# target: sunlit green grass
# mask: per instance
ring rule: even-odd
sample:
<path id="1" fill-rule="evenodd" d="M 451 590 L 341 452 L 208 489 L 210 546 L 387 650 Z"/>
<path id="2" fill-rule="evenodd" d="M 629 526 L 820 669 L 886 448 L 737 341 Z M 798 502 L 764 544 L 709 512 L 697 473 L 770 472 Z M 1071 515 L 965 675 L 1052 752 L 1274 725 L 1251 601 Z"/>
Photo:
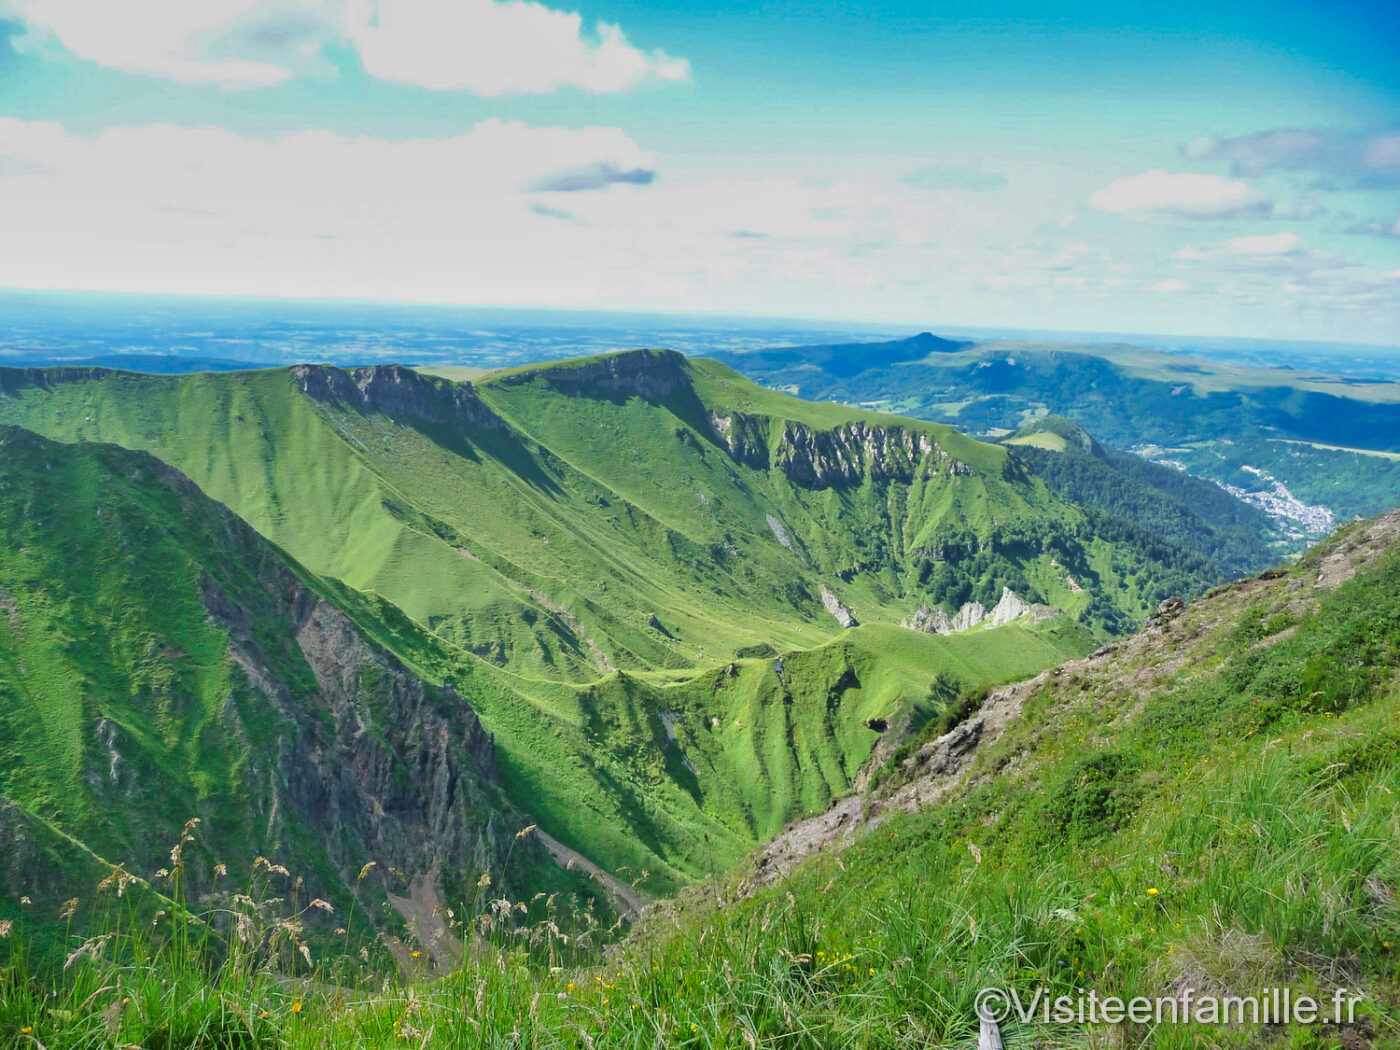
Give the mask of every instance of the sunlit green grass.
<path id="1" fill-rule="evenodd" d="M 1277 587 L 1227 590 L 1185 614 L 1190 660 L 1172 677 L 1124 689 L 1105 676 L 1063 675 L 1048 682 L 1010 731 L 979 755 L 970 786 L 935 809 L 892 819 L 840 854 L 818 857 L 752 898 L 740 894 L 737 877 L 686 890 L 605 956 L 597 951 L 605 935 L 563 901 L 495 902 L 489 886 L 459 902 L 451 920 L 463 947 L 452 957 L 395 929 L 371 938 L 353 916 L 326 913 L 294 897 L 293 877 L 258 869 L 244 904 L 228 892 L 185 913 L 174 874 L 114 899 L 112 886 L 78 903 L 64 942 L 77 957 L 62 970 L 26 953 L 27 913 L 5 935 L 0 1045 L 101 1046 L 711 1047 L 868 1048 L 970 1045 L 978 1033 L 972 999 L 984 985 L 1070 995 L 1171 996 L 1187 986 L 1207 995 L 1249 995 L 1280 986 L 1330 1002 L 1339 987 L 1362 997 L 1354 1025 L 1289 1027 L 1004 1025 L 1008 1045 L 1392 1047 L 1400 1044 L 1400 716 L 1400 555 L 1390 553 L 1308 610 L 1289 603 L 1316 570 L 1308 563 Z M 235 943 L 239 908 L 256 919 L 246 940 Z"/>

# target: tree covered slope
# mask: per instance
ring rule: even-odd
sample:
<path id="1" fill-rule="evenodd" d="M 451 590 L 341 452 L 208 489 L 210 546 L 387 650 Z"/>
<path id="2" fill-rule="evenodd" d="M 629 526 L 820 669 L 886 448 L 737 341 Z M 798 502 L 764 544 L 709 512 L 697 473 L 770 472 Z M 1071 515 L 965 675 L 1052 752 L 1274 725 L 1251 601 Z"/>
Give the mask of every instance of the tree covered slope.
<path id="1" fill-rule="evenodd" d="M 1134 525 L 1168 542 L 1200 552 L 1232 576 L 1248 575 L 1272 564 L 1288 548 L 1287 538 L 1266 513 L 1232 496 L 1219 486 L 1174 469 L 1099 443 L 1075 422 L 1059 416 L 1046 416 L 1003 439 L 1048 486 L 1065 498 Z"/>

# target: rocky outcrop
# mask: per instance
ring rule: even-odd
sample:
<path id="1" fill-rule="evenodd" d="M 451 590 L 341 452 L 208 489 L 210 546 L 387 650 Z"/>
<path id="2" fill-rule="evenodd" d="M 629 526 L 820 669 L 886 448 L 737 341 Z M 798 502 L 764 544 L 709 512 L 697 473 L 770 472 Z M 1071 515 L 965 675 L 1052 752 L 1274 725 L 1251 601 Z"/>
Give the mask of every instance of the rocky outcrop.
<path id="1" fill-rule="evenodd" d="M 968 630 L 982 623 L 986 616 L 985 607 L 978 601 L 972 601 L 962 605 L 952 619 L 950 628 L 952 632 L 959 632 Z"/>
<path id="2" fill-rule="evenodd" d="M 1034 607 L 1005 586 L 997 604 L 986 617 L 984 622 L 993 627 L 1006 624 L 1032 613 Z"/>
<path id="3" fill-rule="evenodd" d="M 951 621 L 946 612 L 941 606 L 933 607 L 926 605 L 920 605 L 913 615 L 902 622 L 903 628 L 919 631 L 926 633 L 947 634 L 951 632 L 952 628 Z"/>
<path id="4" fill-rule="evenodd" d="M 769 465 L 769 453 L 765 432 L 765 419 L 740 413 L 725 415 L 712 410 L 708 414 L 708 419 L 714 438 L 728 453 L 734 461 L 758 469 L 766 469 Z"/>
<path id="5" fill-rule="evenodd" d="M 714 439 L 736 461 L 757 469 L 778 468 L 794 483 L 813 490 L 857 484 L 866 478 L 907 483 L 917 478 L 928 479 L 939 476 L 971 476 L 973 468 L 950 455 L 930 434 L 900 426 L 879 426 L 860 419 L 826 430 L 787 420 L 770 446 L 768 435 L 774 423 L 765 417 L 735 413 L 726 415 L 711 411 L 708 418 Z"/>
<path id="6" fill-rule="evenodd" d="M 470 383 L 455 383 L 429 376 L 396 364 L 347 369 L 318 365 L 292 366 L 291 374 L 302 393 L 320 402 L 331 402 L 360 412 L 379 411 L 393 419 L 442 426 L 467 426 L 489 430 L 504 429 L 505 423 L 481 399 Z"/>
<path id="7" fill-rule="evenodd" d="M 780 519 L 771 514 L 766 514 L 765 519 L 777 542 L 786 549 L 790 551 L 794 549 L 792 541 Z"/>
<path id="8" fill-rule="evenodd" d="M 980 625 L 996 627 L 1026 618 L 1036 623 L 1057 615 L 1058 610 L 1051 606 L 1027 602 L 1008 587 L 1004 587 L 998 603 L 989 612 L 979 601 L 965 602 L 951 618 L 941 607 L 933 608 L 921 604 L 913 615 L 902 621 L 902 627 L 927 633 L 948 634 L 964 631 Z"/>
<path id="9" fill-rule="evenodd" d="M 672 350 L 660 349 L 640 349 L 576 361 L 568 361 L 539 368 L 527 368 L 493 377 L 491 381 L 506 387 L 540 381 L 561 392 L 585 391 L 589 393 L 622 394 L 648 398 L 663 397 L 676 392 L 691 383 L 684 355 Z"/>
<path id="10" fill-rule="evenodd" d="M 940 475 L 969 475 L 973 472 L 968 465 L 954 459 L 929 435 L 897 426 L 876 426 L 861 420 L 843 424 L 831 430 L 819 430 L 797 423 L 785 423 L 772 455 L 772 464 L 796 484 L 817 489 L 855 484 L 866 478 L 907 483 L 918 477 L 931 478 Z"/>
<path id="11" fill-rule="evenodd" d="M 450 687 L 431 686 L 367 641 L 342 612 L 286 574 L 280 581 L 279 600 L 296 629 L 295 644 L 314 676 L 314 692 L 297 695 L 259 639 L 259 621 L 208 576 L 202 588 L 211 619 L 229 632 L 229 658 L 270 708 L 277 741 L 273 748 L 250 749 L 248 780 L 269 849 L 312 836 L 340 878 L 350 886 L 365 863 L 378 862 L 371 875 L 387 890 L 405 885 L 436 893 L 439 872 L 499 871 L 519 819 L 508 820 L 498 796 L 494 744 L 469 705 Z M 398 872 L 392 887 L 385 874 Z"/>
<path id="12" fill-rule="evenodd" d="M 824 606 L 827 610 L 837 621 L 842 628 L 850 628 L 858 626 L 858 622 L 851 612 L 827 586 L 823 584 L 820 588 L 820 596 Z"/>

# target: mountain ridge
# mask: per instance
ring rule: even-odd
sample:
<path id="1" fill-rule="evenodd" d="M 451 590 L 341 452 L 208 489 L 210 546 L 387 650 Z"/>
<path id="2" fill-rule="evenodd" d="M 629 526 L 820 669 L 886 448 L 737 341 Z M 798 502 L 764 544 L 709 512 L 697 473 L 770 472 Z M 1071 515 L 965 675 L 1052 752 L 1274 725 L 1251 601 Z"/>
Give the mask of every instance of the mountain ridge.
<path id="1" fill-rule="evenodd" d="M 609 871 L 646 869 L 659 893 L 725 867 L 793 817 L 820 810 L 849 789 L 881 738 L 874 726 L 932 717 L 947 699 L 930 692 L 930 675 L 947 670 L 973 689 L 1023 675 L 1097 645 L 1103 630 L 1146 616 L 1164 596 L 1204 589 L 1215 571 L 1181 551 L 1121 528 L 1105 533 L 1088 512 L 1056 496 L 1006 448 L 974 441 L 943 425 L 801 401 L 758 387 L 721 364 L 650 350 L 522 370 L 459 384 L 391 364 L 348 370 L 328 366 L 170 377 L 71 369 L 48 373 L 0 371 L 0 418 L 82 446 L 101 441 L 147 451 L 183 473 L 358 609 L 368 635 L 435 686 L 455 689 L 494 737 L 504 801 L 561 843 Z M 920 605 L 995 604 L 1004 589 L 1066 611 L 1064 616 L 946 637 L 899 628 Z"/>

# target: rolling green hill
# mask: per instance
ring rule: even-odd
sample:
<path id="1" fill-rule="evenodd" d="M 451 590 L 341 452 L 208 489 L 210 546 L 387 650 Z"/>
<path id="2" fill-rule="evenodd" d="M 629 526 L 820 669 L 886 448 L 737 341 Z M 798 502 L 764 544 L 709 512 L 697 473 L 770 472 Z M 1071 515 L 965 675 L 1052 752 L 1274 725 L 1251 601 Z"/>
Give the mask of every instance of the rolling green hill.
<path id="1" fill-rule="evenodd" d="M 373 641 L 418 678 L 462 697 L 491 738 L 501 805 L 608 870 L 648 871 L 647 889 L 662 893 L 727 866 L 794 817 L 821 809 L 848 790 L 888 726 L 922 724 L 943 704 L 930 680 L 951 671 L 968 689 L 1024 676 L 1096 645 L 1105 629 L 1128 626 L 1170 593 L 1197 593 L 1218 574 L 1205 560 L 1127 526 L 1105 531 L 1095 515 L 1055 495 L 1003 447 L 976 442 L 944 426 L 805 402 L 762 389 L 721 365 L 662 351 L 642 351 L 497 373 L 469 385 L 389 366 L 350 370 L 316 366 L 253 372 L 158 377 L 90 369 L 0 370 L 0 417 L 85 448 L 104 441 L 159 456 L 272 542 Z M 1005 587 L 1066 614 L 942 636 L 899 628 L 921 604 L 995 603 Z M 106 533 L 70 535 L 66 525 L 49 539 L 101 551 Z M 259 629 L 283 639 L 289 621 L 275 617 Z M 137 695 L 125 678 L 105 690 L 119 698 Z M 132 629 L 160 635 L 136 610 Z M 54 827 L 75 835 L 82 828 L 61 815 Z M 81 640 L 93 629 L 54 624 Z M 167 824 L 185 806 L 168 800 Z"/>
<path id="2" fill-rule="evenodd" d="M 612 670 L 713 665 L 747 644 L 806 648 L 835 636 L 841 626 L 822 606 L 825 586 L 861 621 L 900 622 L 921 603 L 995 602 L 1003 584 L 1077 615 L 1099 624 L 1137 620 L 1165 595 L 1211 582 L 1202 565 L 1094 538 L 1081 512 L 1050 494 L 1001 449 L 970 440 L 950 428 L 801 401 L 763 390 L 721 366 L 667 352 L 636 352 L 495 374 L 482 382 L 455 384 L 391 366 L 347 371 L 324 367 L 181 377 L 142 376 L 85 369 L 0 372 L 0 417 L 62 440 L 101 440 L 150 451 L 179 469 L 314 571 L 383 596 L 446 640 L 519 672 L 550 678 L 594 677 Z"/>
<path id="3" fill-rule="evenodd" d="M 873 623 L 779 660 L 756 656 L 707 671 L 607 675 L 587 684 L 548 683 L 504 671 L 420 628 L 387 602 L 310 574 L 179 474 L 148 455 L 100 443 L 60 444 L 11 427 L 0 469 L 0 601 L 7 617 L 0 627 L 0 836 L 7 845 L 0 881 L 16 898 L 77 895 L 114 863 L 149 876 L 189 818 L 200 817 L 207 849 L 190 879 L 208 891 L 215 862 L 246 871 L 258 854 L 291 866 L 322 896 L 345 905 L 364 863 L 376 861 L 375 889 L 407 900 L 400 912 L 463 890 L 485 871 L 503 888 L 546 890 L 574 885 L 534 842 L 513 846 L 513 832 L 533 823 L 609 869 L 651 870 L 647 891 L 666 891 L 699 874 L 722 868 L 798 814 L 822 808 L 848 786 L 878 738 L 868 720 L 930 716 L 927 681 L 941 667 L 974 684 L 1019 677 L 1087 646 L 1088 634 L 1067 619 L 946 639 Z"/>

